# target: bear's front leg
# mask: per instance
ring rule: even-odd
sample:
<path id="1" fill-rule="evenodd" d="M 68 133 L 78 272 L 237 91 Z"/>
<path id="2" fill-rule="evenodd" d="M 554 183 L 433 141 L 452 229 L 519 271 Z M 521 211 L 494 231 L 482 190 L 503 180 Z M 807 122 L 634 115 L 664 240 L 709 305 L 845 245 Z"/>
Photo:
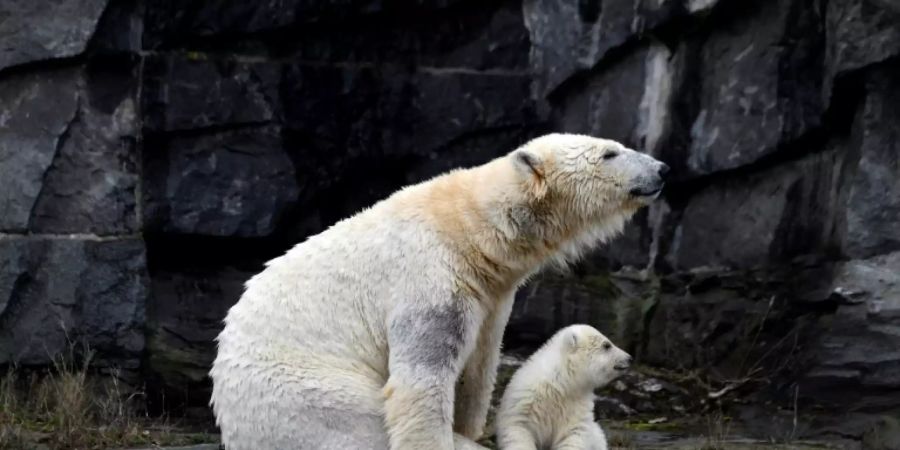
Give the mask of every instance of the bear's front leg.
<path id="1" fill-rule="evenodd" d="M 496 308 L 488 312 L 486 319 L 480 330 L 475 347 L 464 368 L 457 385 L 456 395 L 454 428 L 456 432 L 473 440 L 478 440 L 483 434 L 492 393 L 494 388 L 501 351 L 501 345 L 503 334 L 509 318 L 514 300 L 514 294 L 509 294 Z"/>
<path id="2" fill-rule="evenodd" d="M 461 299 L 454 299 L 446 304 L 434 305 L 412 305 L 393 312 L 388 322 L 389 368 L 390 375 L 384 389 L 385 401 L 385 417 L 391 448 L 395 450 L 406 449 L 450 450 L 454 449 L 453 416 L 453 406 L 455 391 L 455 383 L 464 361 L 471 350 L 483 315 L 469 303 Z"/>
<path id="3" fill-rule="evenodd" d="M 525 425 L 518 423 L 510 423 L 498 428 L 497 433 L 497 443 L 499 448 L 503 450 L 539 450 L 533 434 Z"/>

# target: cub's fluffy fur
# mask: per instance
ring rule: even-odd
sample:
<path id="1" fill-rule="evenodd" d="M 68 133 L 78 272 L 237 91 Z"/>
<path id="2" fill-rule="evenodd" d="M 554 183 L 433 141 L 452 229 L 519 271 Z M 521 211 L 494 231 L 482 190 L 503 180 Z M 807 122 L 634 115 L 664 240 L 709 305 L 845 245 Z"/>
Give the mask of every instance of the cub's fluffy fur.
<path id="1" fill-rule="evenodd" d="M 597 330 L 587 325 L 573 325 L 559 331 L 518 369 L 505 390 L 497 417 L 497 433 L 499 447 L 504 450 L 527 450 L 534 449 L 607 450 L 607 442 L 601 427 L 594 420 L 594 389 L 607 385 L 630 365 L 631 357 L 613 344 Z"/>

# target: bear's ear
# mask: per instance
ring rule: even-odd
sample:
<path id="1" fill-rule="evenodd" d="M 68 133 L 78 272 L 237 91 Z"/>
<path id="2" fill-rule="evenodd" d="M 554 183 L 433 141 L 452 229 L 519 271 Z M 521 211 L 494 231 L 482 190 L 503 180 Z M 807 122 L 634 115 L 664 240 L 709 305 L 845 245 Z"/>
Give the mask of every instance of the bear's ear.
<path id="1" fill-rule="evenodd" d="M 564 342 L 565 346 L 568 351 L 572 351 L 576 349 L 578 345 L 579 338 L 577 333 L 573 330 L 568 330 L 564 338 Z"/>
<path id="2" fill-rule="evenodd" d="M 527 190 L 533 198 L 538 199 L 542 198 L 547 194 L 548 187 L 544 177 L 546 161 L 544 161 L 542 156 L 535 152 L 525 149 L 520 149 L 513 153 L 513 163 L 516 167 L 517 171 L 526 182 Z"/>
<path id="3" fill-rule="evenodd" d="M 535 152 L 524 149 L 520 149 L 514 153 L 513 158 L 516 166 L 523 174 L 541 179 L 543 178 L 543 170 L 541 158 Z"/>

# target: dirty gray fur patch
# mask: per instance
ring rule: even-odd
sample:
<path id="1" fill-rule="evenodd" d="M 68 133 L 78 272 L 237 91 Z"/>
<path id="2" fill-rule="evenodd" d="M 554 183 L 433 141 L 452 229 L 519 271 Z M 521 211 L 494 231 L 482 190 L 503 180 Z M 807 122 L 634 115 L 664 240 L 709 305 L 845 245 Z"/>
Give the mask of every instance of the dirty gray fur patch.
<path id="1" fill-rule="evenodd" d="M 395 342 L 404 343 L 395 349 L 398 362 L 409 364 L 413 370 L 437 370 L 450 368 L 458 358 L 463 344 L 465 329 L 465 313 L 459 305 L 442 305 L 442 306 L 418 310 L 406 311 L 392 321 L 389 332 Z"/>
<path id="2" fill-rule="evenodd" d="M 383 418 L 379 415 L 360 413 L 355 412 L 351 409 L 325 408 L 304 408 L 299 411 L 302 417 L 297 421 L 297 428 L 298 436 L 280 445 L 274 445 L 270 448 L 324 449 L 331 450 L 355 449 L 366 450 L 385 450 L 389 448 L 388 437 L 383 424 Z"/>

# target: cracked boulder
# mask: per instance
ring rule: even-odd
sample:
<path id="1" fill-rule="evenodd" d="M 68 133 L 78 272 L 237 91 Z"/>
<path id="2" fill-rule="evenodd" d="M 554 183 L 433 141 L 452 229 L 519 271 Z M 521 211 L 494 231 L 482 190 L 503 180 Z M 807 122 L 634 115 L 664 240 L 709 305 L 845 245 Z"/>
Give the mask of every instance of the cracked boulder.
<path id="1" fill-rule="evenodd" d="M 690 198 L 683 210 L 676 213 L 681 217 L 671 239 L 667 261 L 671 267 L 682 270 L 705 266 L 739 268 L 752 268 L 769 264 L 787 262 L 796 257 L 810 254 L 835 253 L 840 245 L 841 208 L 846 195 L 848 181 L 847 152 L 841 151 L 839 144 L 832 144 L 834 148 L 770 170 L 721 179 L 699 191 Z M 733 205 L 730 213 L 722 214 L 723 205 Z"/>
<path id="2" fill-rule="evenodd" d="M 137 178 L 134 150 L 136 127 L 134 65 L 130 58 L 98 60 L 81 69 L 67 69 L 39 74 L 17 76 L 0 85 L 0 126 L 0 203 L 7 212 L 0 220 L 0 230 L 10 232 L 120 234 L 137 230 L 135 189 Z"/>
<path id="3" fill-rule="evenodd" d="M 834 314 L 819 321 L 820 338 L 811 350 L 812 367 L 805 376 L 802 392 L 817 402 L 840 406 L 846 410 L 862 407 L 872 409 L 897 407 L 900 403 L 900 381 L 897 376 L 900 371 L 900 251 L 867 259 L 849 261 L 841 265 L 833 282 L 831 300 L 839 304 Z"/>
<path id="4" fill-rule="evenodd" d="M 653 43 L 642 47 L 631 53 L 612 67 L 592 73 L 581 86 L 567 91 L 557 106 L 559 124 L 565 132 L 589 134 L 619 141 L 629 147 L 658 157 L 666 140 L 669 125 L 672 105 L 672 91 L 677 73 L 672 53 L 662 43 Z"/>
<path id="5" fill-rule="evenodd" d="M 827 46 L 826 53 L 826 99 L 831 96 L 832 83 L 838 76 L 900 55 L 900 4 L 892 0 L 843 0 L 827 2 L 826 23 Z"/>
<path id="6" fill-rule="evenodd" d="M 542 97 L 552 92 L 564 82 L 580 71 L 590 70 L 612 50 L 638 38 L 642 33 L 653 28 L 673 17 L 681 11 L 675 1 L 636 2 L 632 0 L 590 0 L 586 1 L 566 0 L 526 0 L 523 5 L 525 24 L 529 31 L 532 46 L 530 58 L 532 67 L 537 74 L 536 85 L 537 94 Z"/>
<path id="7" fill-rule="evenodd" d="M 280 218 L 297 200 L 299 190 L 293 163 L 283 148 L 279 127 L 270 126 L 261 128 L 248 128 L 193 137 L 174 137 L 147 141 L 144 154 L 146 178 L 144 187 L 146 204 L 145 223 L 148 229 L 168 232 L 217 236 L 261 237 L 270 235 L 278 224 Z"/>
<path id="8" fill-rule="evenodd" d="M 0 210 L 5 211 L 0 217 L 0 230 L 10 232 L 23 232 L 28 229 L 34 207 L 41 193 L 45 174 L 51 167 L 68 130 L 78 111 L 80 95 L 78 86 L 81 80 L 79 70 L 70 69 L 11 78 L 0 84 L 0 128 Z"/>
<path id="9" fill-rule="evenodd" d="M 144 244 L 138 239 L 102 240 L 59 238 L 0 237 L 0 292 L 0 364 L 46 365 L 73 345 L 85 344 L 97 354 L 93 364 L 99 367 L 133 369 L 138 367 L 144 346 L 144 308 L 148 293 Z"/>
<path id="10" fill-rule="evenodd" d="M 224 59 L 212 60 L 200 55 L 189 53 L 185 55 L 159 55 L 150 57 L 145 61 L 143 74 L 145 85 L 142 92 L 144 127 L 150 131 L 178 131 L 209 127 L 221 127 L 267 123 L 276 120 L 279 115 L 278 91 L 282 68 L 276 63 L 247 63 Z"/>
<path id="11" fill-rule="evenodd" d="M 55 159 L 44 175 L 42 190 L 33 209 L 30 226 L 30 231 L 44 233 L 73 233 L 118 234 L 134 232 L 139 229 L 136 207 L 137 170 L 135 145 L 138 119 L 136 113 L 136 62 L 129 58 L 113 58 L 106 60 L 95 60 L 88 65 L 85 71 L 79 110 L 61 139 Z"/>
<path id="12" fill-rule="evenodd" d="M 689 105 L 678 112 L 686 137 L 676 167 L 684 166 L 688 175 L 701 175 L 734 168 L 755 162 L 778 151 L 784 144 L 793 141 L 819 125 L 824 108 L 821 96 L 824 44 L 823 26 L 812 0 L 792 0 L 783 2 L 749 2 L 733 12 L 728 24 L 716 28 L 699 44 L 688 43 L 683 51 L 694 54 L 686 62 L 694 72 L 688 72 L 683 85 L 679 87 L 680 102 Z M 700 50 L 692 49 L 693 45 L 701 45 Z"/>
<path id="13" fill-rule="evenodd" d="M 848 150 L 860 153 L 859 165 L 852 179 L 847 207 L 847 253 L 855 257 L 866 257 L 885 252 L 900 250 L 900 162 L 898 155 L 900 151 L 900 66 L 875 71 L 868 75 L 866 100 L 855 122 L 856 132 L 861 135 L 855 147 Z"/>
<path id="14" fill-rule="evenodd" d="M 0 49 L 0 70 L 20 64 L 51 59 L 71 57 L 81 54 L 86 48 L 109 0 L 4 0 L 0 5 L 0 42 L 4 43 Z"/>

